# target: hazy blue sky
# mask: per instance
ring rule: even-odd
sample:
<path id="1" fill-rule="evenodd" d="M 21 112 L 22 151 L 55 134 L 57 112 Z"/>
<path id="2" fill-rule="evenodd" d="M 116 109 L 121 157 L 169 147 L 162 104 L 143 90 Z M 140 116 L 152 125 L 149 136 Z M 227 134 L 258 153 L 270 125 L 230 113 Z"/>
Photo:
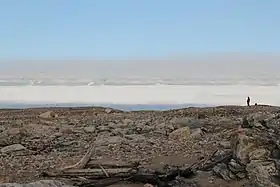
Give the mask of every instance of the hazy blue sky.
<path id="1" fill-rule="evenodd" d="M 242 52 L 280 52 L 280 0 L 274 0 L 145 0 L 16 0 L 2 0 L 0 4 L 0 59 L 41 58 L 61 59 L 66 58 L 109 58 L 165 56 L 185 55 L 186 53 L 217 52 L 237 51 Z"/>

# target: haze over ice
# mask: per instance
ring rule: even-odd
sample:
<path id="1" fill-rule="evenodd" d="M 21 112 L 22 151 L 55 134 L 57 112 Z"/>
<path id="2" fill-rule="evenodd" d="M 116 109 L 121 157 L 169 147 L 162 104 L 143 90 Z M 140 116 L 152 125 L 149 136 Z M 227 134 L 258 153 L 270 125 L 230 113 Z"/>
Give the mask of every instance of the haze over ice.
<path id="1" fill-rule="evenodd" d="M 199 106 L 206 105 L 244 105 L 248 95 L 254 103 L 280 105 L 278 97 L 280 93 L 280 77 L 279 73 L 280 65 L 280 38 L 278 34 L 280 30 L 278 22 L 280 15 L 276 8 L 280 3 L 275 1 L 266 2 L 244 1 L 225 2 L 220 0 L 191 2 L 180 0 L 159 2 L 144 0 L 137 2 L 122 0 L 115 2 L 99 2 L 87 0 L 80 2 L 72 0 L 64 0 L 57 2 L 53 1 L 37 2 L 33 1 L 13 3 L 9 2 L 2 3 L 0 7 L 0 101 L 2 108 L 14 103 L 18 107 L 22 107 L 28 104 L 57 104 L 70 105 L 93 104 L 110 105 L 119 104 L 128 105 L 149 104 L 155 107 L 162 104 L 169 105 Z"/>

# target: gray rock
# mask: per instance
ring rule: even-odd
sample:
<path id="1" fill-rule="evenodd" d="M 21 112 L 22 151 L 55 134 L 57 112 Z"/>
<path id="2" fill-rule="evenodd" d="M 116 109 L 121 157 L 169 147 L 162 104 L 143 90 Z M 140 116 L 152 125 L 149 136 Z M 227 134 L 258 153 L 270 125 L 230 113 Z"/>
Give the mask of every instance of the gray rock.
<path id="1" fill-rule="evenodd" d="M 84 131 L 88 133 L 94 133 L 96 130 L 95 126 L 87 126 L 89 127 L 84 127 Z"/>
<path id="2" fill-rule="evenodd" d="M 165 185 L 163 186 L 166 186 L 170 187 L 168 186 L 172 187 L 170 186 L 175 187 L 201 187 L 201 185 L 199 185 L 197 181 L 193 180 L 189 180 L 182 177 L 178 177 L 174 180 L 170 181 Z"/>
<path id="3" fill-rule="evenodd" d="M 189 127 L 183 127 L 181 128 L 180 128 L 176 130 L 169 134 L 169 138 L 173 140 L 185 140 L 189 138 L 190 136 L 190 131 Z"/>
<path id="4" fill-rule="evenodd" d="M 137 123 L 134 128 L 134 132 L 136 132 L 140 134 L 141 132 L 142 134 L 142 131 L 145 125 L 142 123 Z"/>
<path id="5" fill-rule="evenodd" d="M 169 124 L 165 124 L 165 128 L 167 131 L 172 132 L 174 129 L 175 131 L 175 128 L 173 124 L 167 123 Z"/>
<path id="6" fill-rule="evenodd" d="M 39 115 L 39 117 L 47 119 L 48 118 L 57 118 L 58 116 L 55 112 L 51 111 L 46 111 L 48 112 L 45 112 Z"/>
<path id="7" fill-rule="evenodd" d="M 248 118 L 248 122 L 250 127 L 255 127 L 260 128 L 264 126 L 268 127 L 271 124 L 267 123 L 272 120 L 275 116 L 275 115 L 270 113 L 264 112 L 256 112 L 254 113 L 249 115 Z"/>
<path id="8" fill-rule="evenodd" d="M 104 131 L 110 132 L 110 130 L 111 132 L 110 127 L 106 126 L 101 125 L 103 126 L 99 126 L 96 128 L 98 133 L 101 132 L 106 132 Z"/>
<path id="9" fill-rule="evenodd" d="M 191 132 L 190 137 L 193 139 L 198 139 L 203 138 L 201 137 L 205 134 L 204 133 L 201 129 L 202 128 L 195 128 L 197 129 L 193 129 Z"/>
<path id="10" fill-rule="evenodd" d="M 123 137 L 124 135 L 128 134 L 129 129 L 124 128 L 126 129 L 120 128 L 115 128 L 114 130 L 113 128 L 112 134 L 115 136 L 119 136 Z"/>
<path id="11" fill-rule="evenodd" d="M 234 138 L 233 142 L 236 142 L 234 143 L 233 144 L 233 158 L 235 159 L 242 164 L 247 165 L 245 164 L 249 163 L 249 153 L 253 151 L 255 148 L 254 140 L 253 140 L 249 137 L 244 134 L 239 134 Z"/>
<path id="12" fill-rule="evenodd" d="M 219 143 L 222 148 L 226 149 L 230 149 L 231 148 L 231 144 L 230 141 L 223 141 Z"/>
<path id="13" fill-rule="evenodd" d="M 135 130 L 130 128 L 128 129 L 126 129 L 126 133 L 124 134 L 130 135 L 135 133 Z"/>
<path id="14" fill-rule="evenodd" d="M 127 138 L 129 140 L 133 140 L 135 142 L 142 142 L 146 140 L 146 137 L 144 135 L 138 134 L 133 134 L 129 135 L 126 135 L 125 138 Z"/>
<path id="15" fill-rule="evenodd" d="M 61 127 L 59 131 L 61 132 L 59 133 L 68 134 L 72 134 L 73 132 L 73 127 L 66 125 L 65 125 Z"/>
<path id="16" fill-rule="evenodd" d="M 154 127 L 153 131 L 158 134 L 162 134 L 165 135 L 175 130 L 174 126 L 172 124 L 162 123 L 158 123 L 160 124 L 156 124 Z"/>
<path id="17" fill-rule="evenodd" d="M 237 178 L 236 174 L 230 171 L 229 170 L 229 175 L 230 179 L 235 180 Z"/>
<path id="18" fill-rule="evenodd" d="M 96 144 L 101 146 L 105 145 L 114 144 L 119 144 L 126 141 L 125 140 L 125 139 L 119 136 L 112 136 L 108 137 L 101 137 L 95 141 Z"/>
<path id="19" fill-rule="evenodd" d="M 225 180 L 229 181 L 233 179 L 230 177 L 230 171 L 225 163 L 219 163 L 221 164 L 217 164 L 213 169 L 214 173 L 215 173 L 220 176 Z"/>
<path id="20" fill-rule="evenodd" d="M 280 150 L 278 148 L 274 148 L 276 149 L 273 149 L 271 153 L 271 157 L 275 159 L 280 159 Z"/>
<path id="21" fill-rule="evenodd" d="M 120 128 L 124 129 L 129 127 L 130 126 L 126 123 L 118 123 L 120 124 L 116 124 L 115 127 L 116 128 Z"/>
<path id="22" fill-rule="evenodd" d="M 276 169 L 279 171 L 280 171 L 280 160 L 276 159 L 275 161 L 274 159 Z"/>
<path id="23" fill-rule="evenodd" d="M 155 187 L 151 184 L 148 183 L 143 186 L 144 187 Z"/>
<path id="24" fill-rule="evenodd" d="M 5 132 L 5 127 L 1 125 L 0 126 L 0 132 L 1 134 L 4 130 Z"/>
<path id="25" fill-rule="evenodd" d="M 2 134 L 0 134 L 0 146 L 5 146 L 9 145 L 8 137 L 6 135 Z"/>
<path id="26" fill-rule="evenodd" d="M 4 147 L 0 150 L 1 153 L 9 153 L 19 151 L 26 150 L 26 148 L 20 144 L 15 144 L 11 145 Z"/>
<path id="27" fill-rule="evenodd" d="M 184 118 L 172 120 L 173 125 L 174 123 L 175 128 L 177 128 L 188 127 L 192 129 L 194 128 L 198 128 L 203 127 L 206 123 L 206 121 L 202 119 L 198 119 L 189 117 L 185 117 L 187 118 Z"/>
<path id="28" fill-rule="evenodd" d="M 239 172 L 235 174 L 239 179 L 243 179 L 246 178 L 247 175 L 246 172 Z"/>
<path id="29" fill-rule="evenodd" d="M 225 157 L 225 156 L 229 154 L 229 151 L 227 151 L 222 149 L 218 149 L 213 156 L 214 156 L 213 161 L 217 161 L 220 160 Z"/>
<path id="30" fill-rule="evenodd" d="M 273 185 L 271 181 L 271 177 L 277 174 L 277 171 L 274 163 L 269 161 L 254 161 L 256 160 L 252 161 L 248 164 L 247 164 L 246 168 L 249 180 L 255 187 L 275 187 L 279 185 Z"/>
<path id="31" fill-rule="evenodd" d="M 2 133 L 5 134 L 9 136 L 10 137 L 21 137 L 26 135 L 27 134 L 27 130 L 24 128 L 8 128 L 10 129 L 6 129 L 8 130 Z"/>
<path id="32" fill-rule="evenodd" d="M 112 129 L 118 127 L 117 124 L 113 122 L 109 122 L 107 126 Z"/>
<path id="33" fill-rule="evenodd" d="M 130 119 L 124 119 L 123 122 L 124 124 L 129 125 L 133 123 L 134 122 Z"/>
<path id="34" fill-rule="evenodd" d="M 143 127 L 141 133 L 144 134 L 148 133 L 154 130 L 153 126 L 147 126 L 147 125 Z"/>
<path id="35" fill-rule="evenodd" d="M 280 140 L 277 140 L 276 143 L 277 148 L 280 149 Z"/>
<path id="36" fill-rule="evenodd" d="M 238 163 L 237 164 L 236 160 L 232 159 L 231 160 L 228 165 L 228 166 L 231 172 L 232 171 L 234 173 L 244 172 L 245 170 L 245 168 Z"/>
<path id="37" fill-rule="evenodd" d="M 242 128 L 250 128 L 251 126 L 247 118 L 248 117 L 243 117 L 242 122 Z"/>
<path id="38" fill-rule="evenodd" d="M 159 129 L 165 129 L 167 125 L 165 124 L 167 123 L 159 123 L 161 124 L 156 124 L 155 128 L 158 130 Z"/>
<path id="39" fill-rule="evenodd" d="M 69 146 L 74 144 L 78 144 L 78 142 L 76 141 L 69 141 L 65 142 L 61 142 L 61 144 L 59 145 L 64 146 Z"/>
<path id="40" fill-rule="evenodd" d="M 52 136 L 55 137 L 59 137 L 63 136 L 63 133 L 59 132 L 54 133 Z"/>
<path id="41" fill-rule="evenodd" d="M 109 114 L 113 112 L 113 110 L 108 108 L 104 110 L 106 111 L 105 112 Z"/>

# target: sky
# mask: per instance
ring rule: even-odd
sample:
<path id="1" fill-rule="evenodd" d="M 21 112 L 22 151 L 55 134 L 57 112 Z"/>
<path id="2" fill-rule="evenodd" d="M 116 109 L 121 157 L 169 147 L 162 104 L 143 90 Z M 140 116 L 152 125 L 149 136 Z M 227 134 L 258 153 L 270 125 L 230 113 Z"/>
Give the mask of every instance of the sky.
<path id="1" fill-rule="evenodd" d="M 23 1 L 17 0 L 6 0 L 0 2 L 0 59 L 38 59 L 114 59 L 137 58 L 155 58 L 184 56 L 190 54 L 202 54 L 232 52 L 249 53 L 276 53 L 280 51 L 280 0 L 274 0 L 195 0 L 110 0 L 27 0 Z"/>

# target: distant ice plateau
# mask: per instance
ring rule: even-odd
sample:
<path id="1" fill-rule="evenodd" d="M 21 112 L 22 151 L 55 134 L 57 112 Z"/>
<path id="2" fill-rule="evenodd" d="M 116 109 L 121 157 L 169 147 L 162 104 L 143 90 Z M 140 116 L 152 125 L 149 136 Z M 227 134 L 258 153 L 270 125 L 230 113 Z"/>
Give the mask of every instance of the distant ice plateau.
<path id="1" fill-rule="evenodd" d="M 64 85 L 69 86 L 88 86 L 111 85 L 205 85 L 241 85 L 278 86 L 280 83 L 280 76 L 279 72 L 280 66 L 280 55 L 274 54 L 252 54 L 231 53 L 227 54 L 189 55 L 186 57 L 175 58 L 155 59 L 105 60 L 11 60 L 0 63 L 0 86 L 23 86 L 27 85 L 54 86 Z"/>

